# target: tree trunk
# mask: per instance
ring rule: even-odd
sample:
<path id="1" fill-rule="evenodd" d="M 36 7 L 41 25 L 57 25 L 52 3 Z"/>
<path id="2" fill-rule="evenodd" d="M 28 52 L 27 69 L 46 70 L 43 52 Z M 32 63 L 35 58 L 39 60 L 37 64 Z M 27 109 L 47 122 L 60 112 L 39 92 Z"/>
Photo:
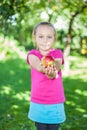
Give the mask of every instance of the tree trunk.
<path id="1" fill-rule="evenodd" d="M 73 16 L 70 20 L 68 32 L 67 36 L 66 43 L 64 51 L 64 57 L 65 61 L 64 68 L 64 74 L 67 75 L 69 74 L 70 64 L 69 60 L 70 50 L 70 45 L 72 37 L 71 33 L 72 31 L 72 29 L 73 19 L 74 21 Z"/>
<path id="2" fill-rule="evenodd" d="M 67 37 L 66 45 L 64 51 L 64 57 L 65 61 L 64 68 L 64 74 L 67 76 L 69 73 L 70 65 L 69 61 L 70 49 L 71 35 L 72 34 L 68 34 Z"/>
<path id="3" fill-rule="evenodd" d="M 71 17 L 69 24 L 69 27 L 67 37 L 66 43 L 64 51 L 65 64 L 64 65 L 64 74 L 67 75 L 69 74 L 70 66 L 69 58 L 70 52 L 70 45 L 72 38 L 72 33 L 71 35 L 72 31 L 72 28 L 73 22 L 77 15 L 83 12 L 84 9 L 87 8 L 87 5 L 86 5 L 82 7 L 80 11 L 74 12 L 72 12 Z"/>

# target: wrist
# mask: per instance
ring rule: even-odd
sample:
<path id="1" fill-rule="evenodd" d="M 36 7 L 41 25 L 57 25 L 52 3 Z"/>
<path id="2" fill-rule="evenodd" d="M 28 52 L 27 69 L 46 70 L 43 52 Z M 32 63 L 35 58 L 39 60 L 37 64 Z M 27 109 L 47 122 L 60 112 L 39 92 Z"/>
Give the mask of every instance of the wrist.
<path id="1" fill-rule="evenodd" d="M 42 65 L 40 64 L 38 67 L 38 71 L 42 73 L 44 73 L 44 70 Z"/>

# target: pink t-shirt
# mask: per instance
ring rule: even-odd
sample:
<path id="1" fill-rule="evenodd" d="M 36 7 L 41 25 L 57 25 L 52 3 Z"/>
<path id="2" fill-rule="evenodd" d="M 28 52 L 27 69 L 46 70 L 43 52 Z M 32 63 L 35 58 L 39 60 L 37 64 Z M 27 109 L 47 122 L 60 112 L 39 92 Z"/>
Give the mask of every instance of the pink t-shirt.
<path id="1" fill-rule="evenodd" d="M 65 100 L 63 85 L 62 80 L 62 76 L 61 69 L 58 73 L 58 77 L 53 79 L 49 79 L 42 73 L 38 71 L 32 67 L 31 68 L 31 78 L 32 82 L 31 86 L 32 84 L 31 91 L 31 101 L 34 102 L 42 104 L 54 104 L 64 102 Z M 48 55 L 52 56 L 54 58 L 61 58 L 62 60 L 62 64 L 64 64 L 64 61 L 62 51 L 58 49 L 52 49 L 49 53 Z M 40 53 L 39 50 L 35 50 L 33 49 L 28 53 L 27 57 L 32 54 L 36 56 L 40 59 L 43 57 Z M 28 57 L 27 60 L 27 61 L 29 65 Z"/>

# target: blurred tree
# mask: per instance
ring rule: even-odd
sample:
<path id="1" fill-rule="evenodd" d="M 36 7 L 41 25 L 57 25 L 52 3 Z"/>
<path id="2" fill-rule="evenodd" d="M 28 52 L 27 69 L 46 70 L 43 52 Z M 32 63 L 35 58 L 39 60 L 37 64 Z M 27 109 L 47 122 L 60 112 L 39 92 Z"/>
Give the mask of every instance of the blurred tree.
<path id="1" fill-rule="evenodd" d="M 57 47 L 61 46 L 64 50 L 64 54 L 67 60 L 70 53 L 70 49 L 77 49 L 77 48 L 81 50 L 80 42 L 82 37 L 87 36 L 87 28 L 86 30 L 87 24 L 87 0 L 72 0 L 74 1 L 66 0 L 46 0 L 48 1 L 42 0 L 0 0 L 0 33 L 3 33 L 4 35 L 5 36 L 12 37 L 18 41 L 19 41 L 19 45 L 22 45 L 29 49 L 29 47 L 33 47 L 32 40 L 32 30 L 35 24 L 36 25 L 38 22 L 43 21 L 47 21 L 52 22 L 57 30 L 58 36 Z"/>
<path id="2" fill-rule="evenodd" d="M 69 58 L 71 45 L 69 44 L 71 43 L 73 38 L 73 34 L 72 34 L 76 28 L 74 30 L 74 22 L 77 22 L 74 20 L 78 17 L 79 24 L 80 22 L 80 20 L 82 16 L 84 17 L 82 21 L 86 20 L 85 21 L 86 24 L 86 21 L 87 13 L 84 12 L 87 11 L 87 1 L 82 0 L 76 1 L 77 0 L 70 1 L 66 0 L 66 3 L 63 2 L 64 6 L 65 4 L 67 5 L 63 7 L 66 8 L 67 10 L 71 10 L 68 12 L 70 13 L 69 18 L 70 16 L 69 21 L 69 23 L 67 35 L 65 48 L 64 51 L 65 61 L 66 59 L 65 67 L 64 67 L 67 72 L 65 73 L 68 73 L 69 67 Z M 67 8 L 65 7 L 69 6 L 69 8 Z M 78 30 L 79 28 L 80 30 L 80 25 L 79 26 Z M 79 14 L 80 16 L 79 18 L 78 16 Z"/>

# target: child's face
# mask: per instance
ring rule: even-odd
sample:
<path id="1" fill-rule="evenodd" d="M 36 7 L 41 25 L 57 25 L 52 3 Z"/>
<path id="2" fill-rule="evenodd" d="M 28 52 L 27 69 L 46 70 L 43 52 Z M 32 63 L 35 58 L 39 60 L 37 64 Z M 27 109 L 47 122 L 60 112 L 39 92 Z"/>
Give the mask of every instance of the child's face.
<path id="1" fill-rule="evenodd" d="M 53 28 L 47 25 L 40 25 L 36 30 L 35 39 L 35 43 L 36 41 L 37 47 L 38 47 L 40 51 L 49 51 L 52 47 L 54 43 L 55 39 L 54 32 Z"/>

